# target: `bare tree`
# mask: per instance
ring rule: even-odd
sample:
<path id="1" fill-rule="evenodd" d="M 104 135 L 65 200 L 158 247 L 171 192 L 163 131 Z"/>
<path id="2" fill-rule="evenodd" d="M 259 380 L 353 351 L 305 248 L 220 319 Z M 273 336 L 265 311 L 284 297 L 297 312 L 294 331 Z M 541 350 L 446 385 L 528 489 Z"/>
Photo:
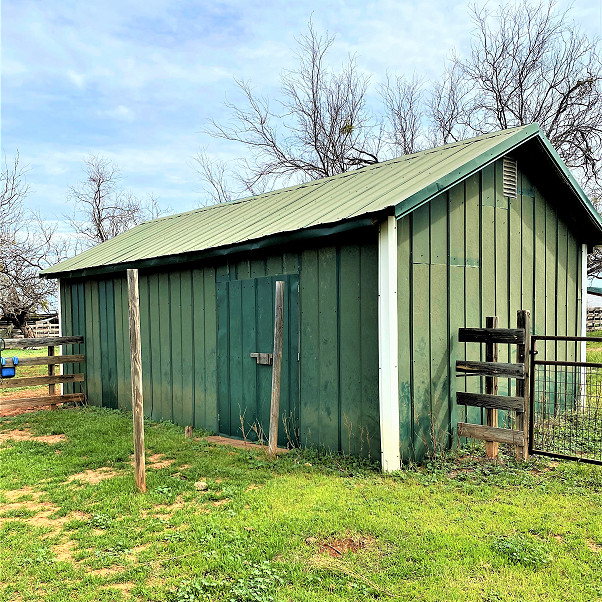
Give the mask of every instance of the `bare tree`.
<path id="1" fill-rule="evenodd" d="M 230 202 L 237 194 L 232 189 L 229 183 L 229 177 L 227 165 L 223 161 L 212 159 L 206 151 L 201 151 L 194 157 L 194 161 L 198 164 L 196 170 L 205 184 L 204 190 L 208 197 L 216 203 Z"/>
<path id="2" fill-rule="evenodd" d="M 232 113 L 232 122 L 227 125 L 212 121 L 207 131 L 211 136 L 244 144 L 250 151 L 250 158 L 240 164 L 237 170 L 241 190 L 252 194 L 278 183 L 309 180 L 329 176 L 378 162 L 378 155 L 381 145 L 380 130 L 366 107 L 367 78 L 359 73 L 353 56 L 337 73 L 326 66 L 325 57 L 334 40 L 333 36 L 317 34 L 310 21 L 308 32 L 300 37 L 296 69 L 283 72 L 281 78 L 281 98 L 273 102 L 256 94 L 248 81 L 236 80 L 244 99 L 243 104 L 225 103 Z M 217 202 L 224 198 L 220 168 L 212 165 L 205 154 L 198 158 L 201 175 L 208 184 L 212 198 Z"/>
<path id="3" fill-rule="evenodd" d="M 23 328 L 26 319 L 33 312 L 48 309 L 52 298 L 56 293 L 56 282 L 39 279 L 39 271 L 65 257 L 65 247 L 55 235 L 56 228 L 47 225 L 39 217 L 25 209 L 24 202 L 28 193 L 28 186 L 25 177 L 26 169 L 22 167 L 17 153 L 12 164 L 6 160 L 0 172 L 0 313 L 17 327 Z"/>
<path id="4" fill-rule="evenodd" d="M 425 127 L 424 82 L 416 77 L 409 79 L 399 76 L 393 78 L 387 74 L 386 82 L 382 85 L 380 90 L 386 114 L 386 132 L 388 140 L 395 154 L 411 154 L 424 149 L 427 145 L 427 139 L 425 135 Z"/>
<path id="5" fill-rule="evenodd" d="M 447 78 L 436 88 L 431 104 L 431 112 L 442 141 L 459 139 L 468 134 L 478 134 L 538 122 L 565 162 L 577 171 L 584 185 L 588 186 L 596 179 L 602 148 L 602 69 L 596 40 L 591 40 L 570 20 L 568 11 L 557 13 L 554 0 L 548 0 L 542 4 L 500 4 L 495 12 L 474 5 L 471 10 L 475 28 L 470 55 L 465 59 L 452 57 Z"/>
<path id="6" fill-rule="evenodd" d="M 146 201 L 142 201 L 129 192 L 123 190 L 119 185 L 121 178 L 119 168 L 109 160 L 99 155 L 90 155 L 84 161 L 85 179 L 77 186 L 70 188 L 70 200 L 74 208 L 72 216 L 65 216 L 84 247 L 104 242 L 140 223 L 158 217 L 161 213 L 156 200 L 152 197 Z"/>

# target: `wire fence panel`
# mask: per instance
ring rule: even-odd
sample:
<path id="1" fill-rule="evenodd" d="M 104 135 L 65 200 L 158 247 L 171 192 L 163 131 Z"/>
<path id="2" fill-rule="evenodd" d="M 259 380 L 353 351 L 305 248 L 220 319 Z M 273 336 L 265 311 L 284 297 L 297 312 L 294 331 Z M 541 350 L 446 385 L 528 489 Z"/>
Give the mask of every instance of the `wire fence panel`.
<path id="1" fill-rule="evenodd" d="M 552 360 L 548 356 L 546 360 L 532 360 L 531 380 L 530 451 L 533 453 L 602 464 L 602 363 L 582 361 Z M 537 340 L 556 341 L 560 340 L 564 343 L 578 345 L 583 339 L 577 336 L 570 342 L 567 337 L 537 337 Z M 536 341 L 532 345 L 532 357 L 536 357 L 535 345 Z M 575 356 L 583 355 L 576 349 Z"/>

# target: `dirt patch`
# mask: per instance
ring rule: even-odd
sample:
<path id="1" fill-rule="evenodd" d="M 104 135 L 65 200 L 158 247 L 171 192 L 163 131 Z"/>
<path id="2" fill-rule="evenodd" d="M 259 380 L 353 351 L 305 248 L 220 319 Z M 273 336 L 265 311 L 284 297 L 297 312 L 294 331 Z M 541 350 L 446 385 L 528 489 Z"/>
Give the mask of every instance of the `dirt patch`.
<path id="1" fill-rule="evenodd" d="M 49 532 L 41 537 L 45 538 L 56 535 L 60 532 L 64 524 L 73 520 L 85 520 L 89 518 L 89 515 L 78 511 L 73 512 L 61 517 L 51 518 L 59 509 L 58 507 L 46 502 L 29 501 L 23 502 L 15 502 L 2 505 L 2 511 L 7 512 L 19 510 L 25 510 L 34 513 L 34 516 L 27 517 L 9 516 L 0 517 L 0 526 L 6 522 L 13 521 L 21 522 L 37 528 L 50 528 Z"/>
<path id="2" fill-rule="evenodd" d="M 89 574 L 102 577 L 113 576 L 121 573 L 125 571 L 125 567 L 121 566 L 115 566 L 111 567 L 108 567 L 96 569 L 88 569 L 85 571 Z"/>
<path id="3" fill-rule="evenodd" d="M 0 441 L 12 440 L 17 441 L 27 440 L 30 441 L 36 441 L 50 444 L 51 445 L 67 440 L 65 434 L 40 436 L 33 435 L 30 431 L 17 429 L 12 431 L 0 433 Z"/>
<path id="4" fill-rule="evenodd" d="M 136 585 L 127 581 L 123 583 L 112 584 L 101 586 L 102 589 L 109 590 L 115 590 L 119 591 L 123 594 L 129 595 L 130 591 Z"/>
<path id="5" fill-rule="evenodd" d="M 147 458 L 149 468 L 156 469 L 156 470 L 168 467 L 176 461 L 173 459 L 165 459 L 162 454 L 155 454 Z"/>
<path id="6" fill-rule="evenodd" d="M 213 506 L 218 507 L 226 504 L 230 502 L 231 501 L 230 498 L 226 498 L 212 502 L 213 504 Z"/>
<path id="7" fill-rule="evenodd" d="M 68 477 L 67 482 L 79 481 L 91 484 L 96 484 L 104 480 L 112 478 L 120 474 L 116 471 L 107 467 L 103 467 L 95 470 L 86 470 L 80 473 L 75 474 Z"/>
<path id="8" fill-rule="evenodd" d="M 255 491 L 253 490 L 258 490 L 262 487 L 255 484 L 251 484 L 245 489 L 246 492 Z"/>
<path id="9" fill-rule="evenodd" d="M 560 543 L 563 542 L 563 537 L 560 535 L 557 534 L 552 536 L 554 540 L 555 540 Z"/>
<path id="10" fill-rule="evenodd" d="M 71 540 L 69 539 L 63 542 L 62 542 L 54 547 L 54 553 L 56 560 L 60 562 L 64 561 L 72 563 L 74 562 L 72 551 L 76 544 Z"/>
<path id="11" fill-rule="evenodd" d="M 207 442 L 219 445 L 225 445 L 234 447 L 240 449 L 259 451 L 263 451 L 267 453 L 267 446 L 236 439 L 233 439 L 220 436 L 208 436 L 204 438 Z M 283 454 L 288 453 L 289 449 L 278 448 L 276 451 L 277 454 Z M 201 440 L 198 437 L 197 440 Z"/>
<path id="12" fill-rule="evenodd" d="M 9 490 L 4 492 L 4 496 L 8 499 L 9 502 L 14 502 L 23 497 L 28 496 L 33 497 L 34 500 L 36 500 L 40 497 L 41 493 L 36 491 L 31 487 L 25 487 L 15 490 Z"/>
<path id="13" fill-rule="evenodd" d="M 602 552 L 602 546 L 597 544 L 593 541 L 589 540 L 585 543 L 587 543 L 587 547 L 593 552 L 598 553 Z"/>
<path id="14" fill-rule="evenodd" d="M 309 545 L 317 544 L 319 553 L 326 553 L 331 556 L 337 558 L 341 557 L 347 553 L 357 553 L 361 550 L 373 545 L 375 540 L 371 537 L 361 536 L 356 537 L 332 538 L 325 540 L 319 540 L 316 538 L 307 538 L 305 542 Z"/>
<path id="15" fill-rule="evenodd" d="M 173 514 L 177 510 L 184 508 L 185 504 L 181 497 L 182 496 L 178 496 L 174 502 L 174 503 L 169 505 L 163 504 L 155 506 L 155 514 L 151 515 L 155 518 L 162 518 L 166 514 Z"/>
<path id="16" fill-rule="evenodd" d="M 163 454 L 154 454 L 145 457 L 145 464 L 147 468 L 155 469 L 156 470 L 168 467 L 176 461 L 173 459 L 166 459 Z M 136 465 L 135 464 L 133 455 L 130 456 L 132 466 Z"/>

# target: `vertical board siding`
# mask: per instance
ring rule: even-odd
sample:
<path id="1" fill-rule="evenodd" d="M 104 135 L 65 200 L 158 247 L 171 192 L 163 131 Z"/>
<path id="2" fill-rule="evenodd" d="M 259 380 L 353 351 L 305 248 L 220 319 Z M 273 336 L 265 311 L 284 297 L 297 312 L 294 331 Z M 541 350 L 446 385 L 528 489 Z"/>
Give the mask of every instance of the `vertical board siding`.
<path id="1" fill-rule="evenodd" d="M 300 432 L 302 445 L 322 446 L 346 453 L 368 456 L 375 459 L 380 457 L 380 436 L 378 394 L 378 289 L 377 285 L 378 265 L 376 233 L 370 241 L 359 244 L 322 247 L 303 251 L 300 259 Z"/>
<path id="2" fill-rule="evenodd" d="M 378 277 L 377 233 L 366 242 L 328 246 L 208 266 L 164 272 L 140 272 L 140 282 L 143 389 L 145 414 L 156 420 L 167 420 L 219 432 L 219 399 L 228 399 L 228 420 L 235 432 L 240 422 L 240 404 L 233 399 L 270 397 L 270 381 L 257 377 L 237 350 L 249 345 L 268 352 L 273 344 L 273 295 L 264 287 L 253 287 L 251 279 L 299 274 L 299 292 L 296 285 L 289 289 L 284 346 L 299 350 L 299 363 L 292 356 L 282 375 L 282 387 L 298 391 L 299 409 L 292 408 L 289 424 L 297 426 L 302 443 L 375 458 L 381 457 L 378 400 Z M 131 410 L 127 285 L 124 277 L 61 282 L 62 323 L 65 334 L 83 334 L 86 340 L 80 351 L 86 354 L 84 387 L 90 404 Z M 269 317 L 258 321 L 257 331 L 240 327 L 218 330 L 218 319 L 226 320 L 233 303 L 242 316 L 268 311 Z M 218 338 L 228 354 L 227 371 L 240 375 L 240 379 L 218 379 Z M 269 409 L 260 404 L 254 411 L 265 414 Z M 410 404 L 409 389 L 404 399 Z"/>
<path id="3" fill-rule="evenodd" d="M 480 409 L 456 407 L 455 394 L 457 390 L 483 391 L 479 377 L 455 377 L 456 359 L 484 359 L 482 345 L 457 343 L 457 328 L 485 326 L 485 316 L 498 315 L 500 327 L 514 327 L 518 309 L 531 310 L 533 333 L 579 335 L 580 253 L 577 237 L 558 216 L 553 204 L 546 201 L 525 175 L 519 172 L 519 195 L 514 200 L 503 196 L 500 164 L 493 164 L 402 219 L 398 226 L 399 269 L 398 273 L 399 355 L 400 447 L 402 458 L 421 457 L 449 437 L 453 437 L 459 419 L 482 424 L 483 414 Z M 550 343 L 541 352 L 551 359 L 575 359 L 576 346 Z M 515 346 L 500 346 L 499 361 L 515 361 Z M 500 394 L 513 394 L 514 381 L 499 380 Z M 500 411 L 499 425 L 508 425 L 511 417 Z"/>

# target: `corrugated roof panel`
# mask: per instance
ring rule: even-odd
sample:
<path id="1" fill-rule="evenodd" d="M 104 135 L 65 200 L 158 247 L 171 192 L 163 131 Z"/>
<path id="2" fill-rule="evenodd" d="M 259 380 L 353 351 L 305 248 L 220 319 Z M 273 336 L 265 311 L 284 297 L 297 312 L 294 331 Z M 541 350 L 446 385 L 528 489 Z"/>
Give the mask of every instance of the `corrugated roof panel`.
<path id="1" fill-rule="evenodd" d="M 511 148 L 537 135 L 549 145 L 536 123 L 432 149 L 357 170 L 263 194 L 259 196 L 156 219 L 136 227 L 110 240 L 46 270 L 41 274 L 57 276 L 63 273 L 133 262 L 228 246 L 264 238 L 269 236 L 352 219 L 394 207 L 403 209 L 406 199 L 411 207 L 417 195 L 420 202 L 471 173 Z M 590 202 L 579 190 L 584 205 Z"/>

